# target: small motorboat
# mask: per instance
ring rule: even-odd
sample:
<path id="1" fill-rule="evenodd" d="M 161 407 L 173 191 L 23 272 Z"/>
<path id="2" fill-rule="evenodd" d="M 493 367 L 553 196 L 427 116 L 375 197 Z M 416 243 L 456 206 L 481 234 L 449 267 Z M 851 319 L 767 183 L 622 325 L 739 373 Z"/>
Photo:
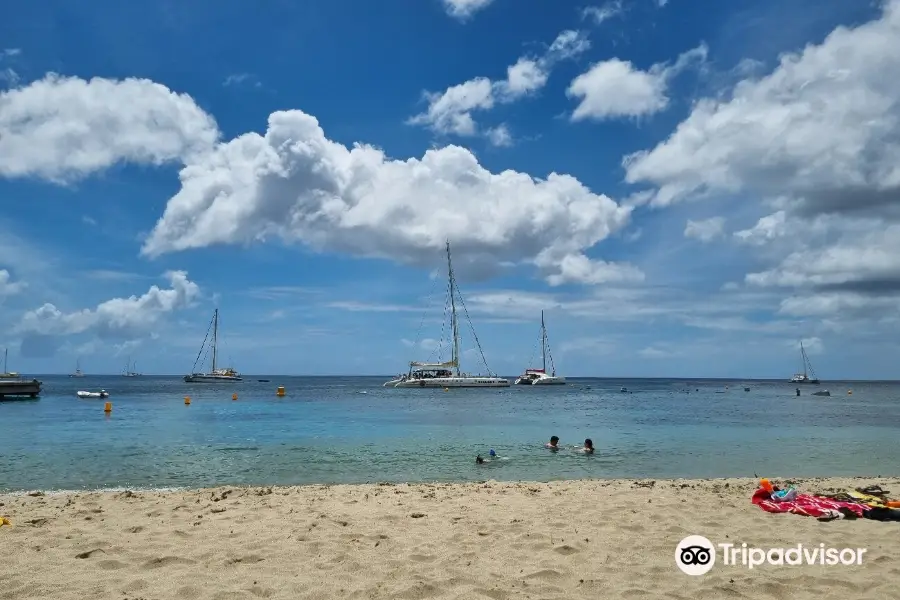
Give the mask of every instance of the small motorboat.
<path id="1" fill-rule="evenodd" d="M 100 390 L 99 392 L 85 391 L 79 391 L 75 394 L 80 398 L 109 398 L 109 393 L 105 390 Z"/>
<path id="2" fill-rule="evenodd" d="M 812 395 L 817 396 L 830 396 L 830 392 L 828 390 L 824 390 L 822 391 L 818 391 L 813 393 Z"/>

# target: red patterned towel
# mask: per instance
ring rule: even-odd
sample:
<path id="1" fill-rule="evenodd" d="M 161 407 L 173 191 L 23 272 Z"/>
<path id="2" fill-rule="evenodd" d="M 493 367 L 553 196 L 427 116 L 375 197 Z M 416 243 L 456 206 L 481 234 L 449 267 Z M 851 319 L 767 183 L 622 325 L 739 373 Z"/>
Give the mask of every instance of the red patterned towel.
<path id="1" fill-rule="evenodd" d="M 858 517 L 862 518 L 867 507 L 861 504 L 834 500 L 819 496 L 798 494 L 795 500 L 781 502 L 770 499 L 770 493 L 763 489 L 757 489 L 750 501 L 765 511 L 775 513 L 783 513 L 787 512 L 806 516 L 819 517 L 841 517 L 839 508 L 846 508 L 854 512 Z"/>

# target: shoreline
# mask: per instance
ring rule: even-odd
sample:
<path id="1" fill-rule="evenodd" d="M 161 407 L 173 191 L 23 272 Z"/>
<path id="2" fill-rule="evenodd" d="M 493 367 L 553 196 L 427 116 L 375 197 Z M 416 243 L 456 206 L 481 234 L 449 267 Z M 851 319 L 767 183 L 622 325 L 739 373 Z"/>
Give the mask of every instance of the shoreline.
<path id="1" fill-rule="evenodd" d="M 318 482 L 291 484 L 269 484 L 265 483 L 239 484 L 224 483 L 215 485 L 146 487 L 140 486 L 119 486 L 103 488 L 62 489 L 50 488 L 38 488 L 7 490 L 0 489 L 0 496 L 18 497 L 40 495 L 49 497 L 90 494 L 115 494 L 124 492 L 141 493 L 179 493 L 213 491 L 225 488 L 236 490 L 268 489 L 279 490 L 291 490 L 401 486 L 415 487 L 420 486 L 434 487 L 482 485 L 488 483 L 499 485 L 547 485 L 567 483 L 593 483 L 605 486 L 612 484 L 629 483 L 641 485 L 651 481 L 656 484 L 675 483 L 724 483 L 755 486 L 760 479 L 753 477 L 608 477 L 591 477 L 585 478 L 541 479 L 497 479 L 493 478 L 465 480 L 391 481 L 387 480 L 359 483 L 340 483 Z M 797 484 L 821 483 L 836 480 L 855 484 L 867 484 L 873 481 L 896 480 L 897 495 L 900 499 L 900 473 L 896 474 L 831 476 L 789 476 L 767 475 L 769 480 Z"/>
<path id="2" fill-rule="evenodd" d="M 713 479 L 607 479 L 505 482 L 326 484 L 295 486 L 229 486 L 161 491 L 122 490 L 0 494 L 0 516 L 8 517 L 13 525 L 0 527 L 0 543 L 17 550 L 6 555 L 4 573 L 0 573 L 0 598 L 36 597 L 65 600 L 85 598 L 220 600 L 267 598 L 479 598 L 650 598 L 735 597 L 804 600 L 857 597 L 900 597 L 900 524 L 865 519 L 824 522 L 800 515 L 767 513 L 749 501 L 758 481 L 750 477 Z M 797 546 L 868 549 L 861 565 L 828 567 L 819 565 L 745 567 L 717 563 L 709 573 L 694 578 L 679 571 L 674 560 L 676 545 L 688 535 L 703 535 L 713 542 L 769 548 Z M 792 480 L 803 493 L 826 492 L 876 484 L 900 498 L 900 477 L 768 478 L 778 485 Z"/>

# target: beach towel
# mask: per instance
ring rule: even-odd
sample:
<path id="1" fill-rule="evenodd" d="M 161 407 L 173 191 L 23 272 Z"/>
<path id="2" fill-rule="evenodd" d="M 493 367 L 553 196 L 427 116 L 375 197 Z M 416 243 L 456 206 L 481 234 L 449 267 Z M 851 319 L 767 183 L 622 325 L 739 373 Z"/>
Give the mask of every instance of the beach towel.
<path id="1" fill-rule="evenodd" d="M 813 517 L 842 518 L 846 517 L 840 509 L 850 510 L 856 517 L 863 517 L 867 507 L 855 502 L 840 501 L 814 495 L 800 494 L 792 501 L 775 501 L 770 498 L 770 493 L 763 489 L 757 489 L 751 498 L 751 502 L 767 512 L 776 513 L 790 513 Z"/>

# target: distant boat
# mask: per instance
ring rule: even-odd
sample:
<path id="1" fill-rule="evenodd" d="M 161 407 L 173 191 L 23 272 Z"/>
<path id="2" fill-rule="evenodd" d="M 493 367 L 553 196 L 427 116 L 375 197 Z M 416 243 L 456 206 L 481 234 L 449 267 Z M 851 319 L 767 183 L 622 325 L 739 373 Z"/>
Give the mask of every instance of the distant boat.
<path id="1" fill-rule="evenodd" d="M 8 349 L 5 349 L 4 352 L 3 371 L 0 375 L 0 379 L 19 379 L 20 377 L 19 372 L 8 372 Z"/>
<path id="2" fill-rule="evenodd" d="M 105 390 L 101 390 L 99 392 L 83 391 L 79 391 L 75 394 L 80 398 L 109 398 L 109 393 Z"/>
<path id="3" fill-rule="evenodd" d="M 208 373 L 194 372 L 183 377 L 185 382 L 200 382 L 211 383 L 224 382 L 243 381 L 242 377 L 232 367 L 224 368 L 217 368 L 218 320 L 219 310 L 215 309 L 212 321 L 210 325 L 212 329 L 212 342 L 210 348 L 212 353 L 211 362 L 211 368 Z M 196 369 L 197 363 L 203 355 L 203 349 L 209 336 L 209 328 L 207 334 L 194 365 L 193 369 Z"/>
<path id="4" fill-rule="evenodd" d="M 141 375 L 141 374 L 131 369 L 135 368 L 136 362 L 131 362 L 130 357 L 126 365 L 125 371 L 123 372 L 123 376 L 128 377 L 136 377 Z"/>
<path id="5" fill-rule="evenodd" d="M 801 340 L 800 342 L 801 356 L 803 364 L 803 372 L 801 373 L 794 374 L 789 381 L 791 383 L 814 384 L 820 384 L 819 380 L 816 375 Z"/>
<path id="6" fill-rule="evenodd" d="M 553 363 L 552 355 L 550 355 L 551 367 L 551 374 L 547 374 L 547 358 L 549 349 L 543 311 L 541 311 L 541 339 L 542 361 L 542 369 L 527 368 L 524 373 L 515 380 L 515 384 L 520 385 L 559 385 L 567 383 L 565 377 L 556 375 L 555 366 Z"/>
<path id="7" fill-rule="evenodd" d="M 74 373 L 70 374 L 69 373 L 69 377 L 83 377 L 85 376 L 83 372 L 81 371 L 80 366 L 80 359 L 76 359 L 76 369 Z"/>

